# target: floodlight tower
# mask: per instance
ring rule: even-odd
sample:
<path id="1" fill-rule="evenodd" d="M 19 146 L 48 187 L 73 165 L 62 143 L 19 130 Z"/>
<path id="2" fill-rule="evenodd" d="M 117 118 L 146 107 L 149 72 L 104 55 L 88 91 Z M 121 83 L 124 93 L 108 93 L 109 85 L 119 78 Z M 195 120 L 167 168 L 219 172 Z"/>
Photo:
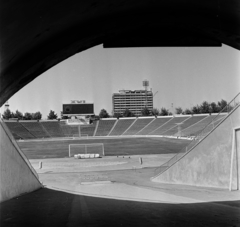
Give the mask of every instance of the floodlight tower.
<path id="1" fill-rule="evenodd" d="M 9 105 L 8 100 L 5 104 L 4 109 L 5 112 L 8 108 L 9 110 Z"/>
<path id="2" fill-rule="evenodd" d="M 147 93 L 149 85 L 149 81 L 148 80 L 144 80 L 143 82 L 143 86 L 145 89 L 145 107 L 147 107 Z"/>
<path id="3" fill-rule="evenodd" d="M 8 101 L 7 101 L 4 106 L 5 107 L 1 107 L 0 110 L 0 118 L 1 118 L 4 112 L 9 109 L 9 106 Z"/>

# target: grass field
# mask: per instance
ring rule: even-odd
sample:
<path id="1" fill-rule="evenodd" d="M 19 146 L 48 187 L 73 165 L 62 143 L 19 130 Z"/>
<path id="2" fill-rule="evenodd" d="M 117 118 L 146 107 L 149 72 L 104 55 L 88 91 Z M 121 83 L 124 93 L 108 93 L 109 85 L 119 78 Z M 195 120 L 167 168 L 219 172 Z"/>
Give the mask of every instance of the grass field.
<path id="1" fill-rule="evenodd" d="M 69 140 L 62 140 L 48 141 L 50 140 L 42 141 L 29 141 L 19 142 L 19 146 L 24 153 L 29 159 L 52 158 L 59 158 L 68 157 L 68 150 L 69 144 L 80 144 L 101 143 L 105 144 L 104 145 L 105 156 L 135 155 L 154 154 L 165 154 L 176 153 L 180 152 L 182 148 L 186 147 L 190 142 L 189 140 L 184 140 L 168 138 L 154 137 L 146 137 L 142 138 L 126 138 L 96 139 L 91 139 Z"/>

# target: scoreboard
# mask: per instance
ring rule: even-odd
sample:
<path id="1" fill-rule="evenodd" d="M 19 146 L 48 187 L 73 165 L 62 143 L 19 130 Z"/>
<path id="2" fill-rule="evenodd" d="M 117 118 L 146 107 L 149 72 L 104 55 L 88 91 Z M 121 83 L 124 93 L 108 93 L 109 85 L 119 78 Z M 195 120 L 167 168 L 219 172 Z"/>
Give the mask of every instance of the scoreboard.
<path id="1" fill-rule="evenodd" d="M 88 103 L 74 104 L 70 103 L 72 104 L 63 104 L 63 112 L 62 110 L 63 115 L 93 115 L 94 113 L 94 104 L 92 103 Z"/>

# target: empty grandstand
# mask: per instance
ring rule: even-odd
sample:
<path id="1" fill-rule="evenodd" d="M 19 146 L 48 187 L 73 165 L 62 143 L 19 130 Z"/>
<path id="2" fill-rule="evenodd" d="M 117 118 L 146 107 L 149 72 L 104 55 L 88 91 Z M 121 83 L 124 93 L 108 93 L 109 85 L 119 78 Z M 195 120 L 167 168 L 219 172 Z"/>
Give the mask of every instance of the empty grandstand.
<path id="1" fill-rule="evenodd" d="M 67 123 L 67 121 L 5 121 L 15 139 L 27 139 L 57 137 L 79 137 L 83 136 L 87 137 L 102 136 L 155 136 L 194 137 L 200 133 L 206 126 L 210 124 L 214 127 L 227 113 L 222 113 L 218 115 L 206 115 L 206 114 L 190 116 L 186 115 L 174 116 L 176 117 L 168 116 L 159 116 L 156 118 L 150 117 L 134 118 L 106 119 L 92 122 L 94 124 L 84 124 L 72 125 Z"/>
<path id="2" fill-rule="evenodd" d="M 42 121 L 41 123 L 42 125 L 48 132 L 51 137 L 64 137 L 63 131 L 62 130 L 58 121 Z"/>
<path id="3" fill-rule="evenodd" d="M 18 122 L 13 122 L 9 121 L 7 122 L 6 123 L 10 130 L 13 134 L 16 137 L 14 138 L 28 139 L 32 139 L 36 137 L 28 131 L 23 125 Z"/>
<path id="4" fill-rule="evenodd" d="M 60 125 L 62 130 L 65 137 L 72 137 L 77 136 L 81 137 L 81 135 L 93 136 L 95 130 L 96 124 L 95 122 L 92 124 L 73 125 L 68 125 L 66 121 L 60 121 Z"/>
<path id="5" fill-rule="evenodd" d="M 147 117 L 149 118 L 138 118 L 130 128 L 126 131 L 125 131 L 123 135 L 134 135 L 136 134 L 141 130 L 147 125 L 155 119 L 155 117 L 150 117 L 152 118 Z"/>
<path id="6" fill-rule="evenodd" d="M 117 121 L 117 123 L 113 129 L 110 133 L 109 136 L 119 136 L 123 134 L 133 123 L 136 119 L 137 118 L 122 118 Z"/>
<path id="7" fill-rule="evenodd" d="M 60 121 L 60 126 L 65 137 L 69 137 L 73 136 L 74 133 L 72 131 L 70 126 L 66 124 L 66 121 Z"/>
<path id="8" fill-rule="evenodd" d="M 174 117 L 169 121 L 155 130 L 149 133 L 149 135 L 161 135 L 168 130 L 176 126 L 177 123 L 179 123 L 183 122 L 189 118 L 191 116 L 177 116 L 179 117 Z"/>
<path id="9" fill-rule="evenodd" d="M 75 125 L 71 126 L 72 125 L 61 124 L 61 128 L 65 137 L 74 137 L 72 136 L 77 135 L 81 134 L 79 132 L 79 126 Z"/>
<path id="10" fill-rule="evenodd" d="M 166 123 L 172 119 L 172 116 L 168 116 L 166 117 L 159 117 L 152 121 L 141 130 L 136 134 L 138 135 L 146 135 L 155 130 Z"/>
<path id="11" fill-rule="evenodd" d="M 96 129 L 96 123 L 94 122 L 93 124 L 87 125 L 81 125 L 80 128 L 80 133 L 83 135 L 93 136 Z"/>
<path id="12" fill-rule="evenodd" d="M 31 121 L 22 121 L 21 124 L 33 135 L 37 138 L 46 138 L 50 137 L 49 133 L 48 132 L 40 123 L 36 121 L 37 122 Z"/>
<path id="13" fill-rule="evenodd" d="M 216 116 L 217 115 L 210 115 L 206 118 L 205 118 L 190 126 L 184 129 L 181 133 L 181 135 L 187 137 L 187 136 L 192 137 L 190 136 L 195 136 L 209 124 L 214 120 L 215 121 L 217 121 L 223 118 L 226 114 L 224 113 L 222 114 L 220 114 Z"/>
<path id="14" fill-rule="evenodd" d="M 96 131 L 95 136 L 107 136 L 114 125 L 115 125 L 116 119 L 111 119 L 105 118 L 107 119 L 103 119 L 99 121 L 98 127 Z"/>
<path id="15" fill-rule="evenodd" d="M 206 118 L 210 115 L 206 115 L 206 114 L 204 115 L 199 115 L 193 116 L 182 122 L 183 123 L 176 124 L 176 126 L 170 129 L 163 133 L 161 134 L 163 135 L 167 135 L 171 136 L 176 134 L 177 136 L 181 136 L 181 131 L 186 128 L 204 119 L 205 118 Z"/>

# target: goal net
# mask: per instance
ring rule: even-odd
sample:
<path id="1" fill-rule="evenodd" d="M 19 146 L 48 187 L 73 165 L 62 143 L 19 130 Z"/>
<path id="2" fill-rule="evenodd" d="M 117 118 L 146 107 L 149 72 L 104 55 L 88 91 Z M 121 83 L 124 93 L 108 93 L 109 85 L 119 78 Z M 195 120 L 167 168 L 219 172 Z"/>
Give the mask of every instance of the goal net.
<path id="1" fill-rule="evenodd" d="M 74 155 L 81 154 L 99 154 L 99 156 L 104 156 L 104 144 L 102 143 L 94 143 L 92 144 L 69 144 L 69 157 L 73 157 Z"/>

